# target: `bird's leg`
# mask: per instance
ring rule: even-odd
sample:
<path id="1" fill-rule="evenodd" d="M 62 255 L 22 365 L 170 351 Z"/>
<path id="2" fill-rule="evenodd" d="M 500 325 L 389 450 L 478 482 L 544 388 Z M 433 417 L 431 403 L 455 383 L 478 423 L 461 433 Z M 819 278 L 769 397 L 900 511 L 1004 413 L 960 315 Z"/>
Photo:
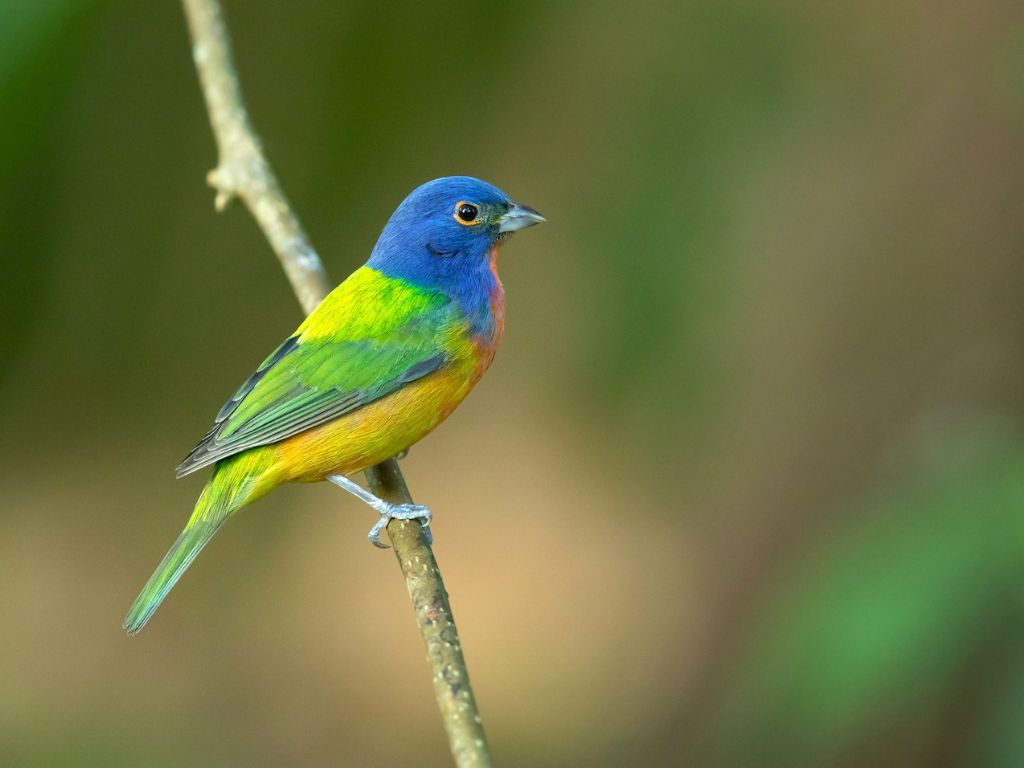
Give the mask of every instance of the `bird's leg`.
<path id="1" fill-rule="evenodd" d="M 432 535 L 429 527 L 432 516 L 430 509 L 426 506 L 414 504 L 398 504 L 387 501 L 378 497 L 348 477 L 340 474 L 335 474 L 326 476 L 327 480 L 349 492 L 373 508 L 381 517 L 369 532 L 368 537 L 371 543 L 380 548 L 389 548 L 387 544 L 383 543 L 380 537 L 381 533 L 392 519 L 408 520 L 413 519 L 421 519 L 428 543 L 432 543 Z"/>

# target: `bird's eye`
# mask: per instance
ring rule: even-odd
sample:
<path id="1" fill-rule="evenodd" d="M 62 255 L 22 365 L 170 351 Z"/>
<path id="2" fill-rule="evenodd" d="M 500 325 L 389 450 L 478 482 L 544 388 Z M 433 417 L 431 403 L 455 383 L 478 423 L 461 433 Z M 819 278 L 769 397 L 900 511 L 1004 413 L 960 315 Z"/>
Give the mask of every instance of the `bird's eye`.
<path id="1" fill-rule="evenodd" d="M 455 217 L 458 222 L 465 225 L 471 225 L 479 223 L 479 208 L 474 204 L 462 201 L 455 205 Z"/>

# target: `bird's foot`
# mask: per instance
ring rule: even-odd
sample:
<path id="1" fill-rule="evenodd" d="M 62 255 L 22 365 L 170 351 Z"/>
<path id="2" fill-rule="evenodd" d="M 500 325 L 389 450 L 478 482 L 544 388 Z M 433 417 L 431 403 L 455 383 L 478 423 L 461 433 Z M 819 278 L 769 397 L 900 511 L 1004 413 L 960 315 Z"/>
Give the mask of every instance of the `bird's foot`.
<path id="1" fill-rule="evenodd" d="M 371 543 L 380 548 L 385 549 L 391 546 L 382 541 L 380 535 L 392 519 L 404 520 L 419 519 L 424 530 L 428 543 L 432 543 L 432 534 L 429 526 L 432 518 L 432 513 L 428 507 L 416 504 L 395 504 L 381 500 L 379 504 L 372 505 L 380 513 L 380 518 L 368 533 L 368 538 Z"/>
<path id="2" fill-rule="evenodd" d="M 338 474 L 326 476 L 327 480 L 351 493 L 372 507 L 381 517 L 368 533 L 368 537 L 371 543 L 380 548 L 390 548 L 381 539 L 380 534 L 392 519 L 408 520 L 413 519 L 421 519 L 428 543 L 432 543 L 432 535 L 429 527 L 432 517 L 432 513 L 428 507 L 410 503 L 400 504 L 387 501 L 378 497 L 354 481 L 344 475 Z"/>

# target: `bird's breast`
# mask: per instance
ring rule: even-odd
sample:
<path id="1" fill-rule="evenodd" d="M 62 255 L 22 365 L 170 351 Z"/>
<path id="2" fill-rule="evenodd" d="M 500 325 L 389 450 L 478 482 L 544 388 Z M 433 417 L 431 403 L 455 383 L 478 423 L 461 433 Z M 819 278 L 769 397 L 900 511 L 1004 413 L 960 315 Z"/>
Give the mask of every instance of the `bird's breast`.
<path id="1" fill-rule="evenodd" d="M 497 266 L 497 258 L 501 243 L 497 243 L 492 247 L 489 266 L 493 279 L 493 283 L 490 291 L 488 304 L 493 319 L 494 329 L 492 336 L 492 342 L 495 350 L 502 339 L 504 329 L 505 303 L 504 288 L 499 276 Z"/>
<path id="2" fill-rule="evenodd" d="M 473 374 L 473 384 L 479 379 L 491 364 L 503 337 L 505 318 L 505 299 L 503 286 L 497 271 L 497 255 L 501 243 L 492 246 L 489 264 L 489 279 L 486 283 L 479 302 L 477 312 L 470 324 L 470 338 L 475 367 Z"/>

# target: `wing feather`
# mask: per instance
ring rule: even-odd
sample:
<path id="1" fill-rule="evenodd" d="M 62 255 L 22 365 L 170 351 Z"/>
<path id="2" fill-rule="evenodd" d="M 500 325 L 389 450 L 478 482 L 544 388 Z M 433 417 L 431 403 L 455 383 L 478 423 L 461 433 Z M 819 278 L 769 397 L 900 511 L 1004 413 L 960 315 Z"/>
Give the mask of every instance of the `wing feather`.
<path id="1" fill-rule="evenodd" d="M 344 282 L 301 327 L 299 331 L 277 348 L 256 370 L 219 411 L 213 427 L 175 470 L 180 477 L 245 450 L 278 442 L 299 433 L 330 422 L 440 369 L 447 360 L 438 343 L 441 330 L 448 326 L 446 299 L 435 294 L 424 299 L 420 290 L 406 302 L 373 305 L 377 321 L 367 333 L 366 296 L 359 296 L 360 285 L 371 278 L 364 278 L 351 288 Z M 325 333 L 316 324 L 316 315 L 323 311 L 337 327 L 333 333 Z M 363 309 L 363 315 L 346 324 L 345 308 Z"/>

